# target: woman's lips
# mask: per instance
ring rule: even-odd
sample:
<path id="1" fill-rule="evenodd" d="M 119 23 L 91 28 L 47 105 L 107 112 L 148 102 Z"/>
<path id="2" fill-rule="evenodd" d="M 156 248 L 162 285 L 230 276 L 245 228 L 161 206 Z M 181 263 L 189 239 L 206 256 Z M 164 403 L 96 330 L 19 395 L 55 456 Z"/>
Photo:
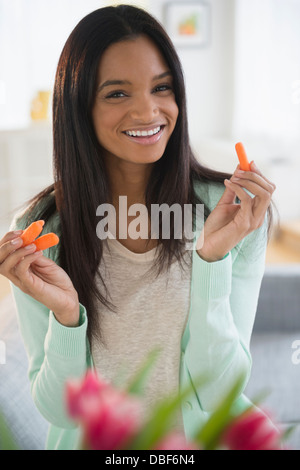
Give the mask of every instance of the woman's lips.
<path id="1" fill-rule="evenodd" d="M 163 126 L 160 126 L 160 130 L 156 134 L 144 136 L 134 136 L 127 134 L 129 133 L 123 132 L 123 133 L 127 138 L 133 142 L 137 143 L 141 145 L 151 145 L 157 143 L 160 139 L 161 138 L 165 128 L 164 124 Z"/>

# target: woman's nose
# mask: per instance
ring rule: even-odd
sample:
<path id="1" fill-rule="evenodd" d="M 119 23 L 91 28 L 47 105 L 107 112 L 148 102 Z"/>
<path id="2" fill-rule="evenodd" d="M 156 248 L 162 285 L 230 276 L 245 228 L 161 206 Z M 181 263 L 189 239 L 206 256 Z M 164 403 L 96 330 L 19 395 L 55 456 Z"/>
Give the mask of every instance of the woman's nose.
<path id="1" fill-rule="evenodd" d="M 155 100 L 152 96 L 141 96 L 134 101 L 131 111 L 131 119 L 138 120 L 144 123 L 151 123 L 155 117 L 157 117 L 159 113 L 159 109 Z"/>

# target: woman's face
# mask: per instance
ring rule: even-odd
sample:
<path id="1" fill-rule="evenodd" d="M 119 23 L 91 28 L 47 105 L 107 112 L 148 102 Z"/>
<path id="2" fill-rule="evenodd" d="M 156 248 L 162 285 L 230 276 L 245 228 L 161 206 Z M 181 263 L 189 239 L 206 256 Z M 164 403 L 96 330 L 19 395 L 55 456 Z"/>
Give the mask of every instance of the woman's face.
<path id="1" fill-rule="evenodd" d="M 161 53 L 154 43 L 147 36 L 141 36 L 134 40 L 128 40 L 111 45 L 105 52 L 100 61 L 98 73 L 97 91 L 92 113 L 95 132 L 108 160 L 115 158 L 134 163 L 153 163 L 162 157 L 170 137 L 175 127 L 178 115 L 178 109 L 173 90 L 172 75 Z"/>

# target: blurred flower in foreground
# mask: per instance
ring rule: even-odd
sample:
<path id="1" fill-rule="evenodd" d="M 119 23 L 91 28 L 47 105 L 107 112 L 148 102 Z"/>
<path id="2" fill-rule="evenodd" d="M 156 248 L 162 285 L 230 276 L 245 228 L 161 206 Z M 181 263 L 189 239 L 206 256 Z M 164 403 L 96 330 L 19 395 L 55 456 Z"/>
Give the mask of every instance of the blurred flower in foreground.
<path id="1" fill-rule="evenodd" d="M 183 435 L 179 433 L 173 433 L 166 436 L 155 448 L 155 450 L 200 450 L 199 447 L 192 443 L 188 442 L 187 441 L 184 435 Z"/>
<path id="2" fill-rule="evenodd" d="M 92 371 L 88 371 L 82 380 L 69 381 L 66 386 L 66 395 L 67 411 L 69 415 L 81 428 L 83 436 L 83 448 L 91 450 L 214 450 L 222 449 L 227 450 L 285 450 L 282 446 L 283 436 L 264 412 L 253 406 L 238 416 L 233 416 L 231 412 L 239 390 L 242 377 L 238 380 L 214 412 L 209 416 L 207 421 L 195 433 L 193 442 L 188 442 L 182 433 L 175 432 L 172 428 L 172 418 L 180 405 L 184 396 L 190 392 L 188 388 L 181 396 L 170 397 L 160 403 L 153 409 L 153 413 L 146 420 L 142 412 L 141 387 L 146 377 L 146 368 L 141 370 L 132 383 L 127 389 L 120 389 L 109 383 Z"/>
<path id="3" fill-rule="evenodd" d="M 88 448 L 95 450 L 114 450 L 124 448 L 129 439 L 133 437 L 138 430 L 141 422 L 141 410 L 139 401 L 133 397 L 120 390 L 114 388 L 108 383 L 96 376 L 93 372 L 88 371 L 83 381 L 71 381 L 67 383 L 66 392 L 66 398 L 69 415 L 77 422 L 81 425 L 84 434 L 85 444 Z"/>
<path id="4" fill-rule="evenodd" d="M 282 438 L 280 431 L 276 428 L 269 418 L 259 408 L 251 408 L 243 414 L 234 419 L 227 428 L 221 440 L 222 444 L 227 448 L 231 450 L 282 450 L 281 438 Z"/>

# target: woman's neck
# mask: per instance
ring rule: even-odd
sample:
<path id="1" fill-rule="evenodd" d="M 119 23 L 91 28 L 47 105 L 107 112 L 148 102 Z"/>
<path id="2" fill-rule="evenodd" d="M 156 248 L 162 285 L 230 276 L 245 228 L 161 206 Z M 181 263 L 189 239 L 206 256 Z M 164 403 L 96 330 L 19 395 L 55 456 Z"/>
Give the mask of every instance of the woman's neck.
<path id="1" fill-rule="evenodd" d="M 116 218 L 116 237 L 125 247 L 134 252 L 141 253 L 148 251 L 157 245 L 157 240 L 151 240 L 150 233 L 151 222 L 148 213 L 145 216 L 144 223 L 147 223 L 148 233 L 148 239 L 140 238 L 131 238 L 129 231 L 130 223 L 137 217 L 128 214 L 128 209 L 134 204 L 141 204 L 145 205 L 145 194 L 147 186 L 153 166 L 152 165 L 138 164 L 114 158 L 109 158 L 106 165 L 109 179 L 111 198 L 111 202 L 115 208 Z M 124 238 L 124 223 L 127 227 L 127 234 Z M 122 226 L 122 237 L 120 234 L 120 226 Z M 124 195 L 127 199 L 124 205 Z M 123 197 L 121 202 L 120 197 Z"/>
<path id="2" fill-rule="evenodd" d="M 138 164 L 114 158 L 109 158 L 108 164 L 106 166 L 108 174 L 112 203 L 117 210 L 119 203 L 119 196 L 127 196 L 127 201 L 129 206 L 135 203 L 145 204 L 145 193 L 152 169 L 153 165 Z"/>

